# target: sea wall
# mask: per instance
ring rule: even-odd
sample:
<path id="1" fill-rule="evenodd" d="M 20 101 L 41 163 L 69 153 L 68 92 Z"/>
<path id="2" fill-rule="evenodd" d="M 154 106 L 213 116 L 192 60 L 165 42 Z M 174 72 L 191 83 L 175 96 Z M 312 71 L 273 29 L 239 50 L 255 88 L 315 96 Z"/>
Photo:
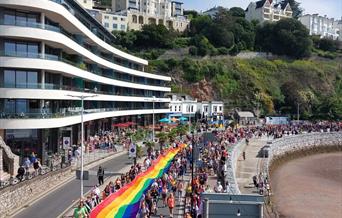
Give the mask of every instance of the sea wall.
<path id="1" fill-rule="evenodd" d="M 291 136 L 275 140 L 272 143 L 269 154 L 269 158 L 263 163 L 263 171 L 264 175 L 268 175 L 278 166 L 287 161 L 297 158 L 303 157 L 309 155 L 318 153 L 331 152 L 335 152 L 342 151 L 342 132 L 327 132 L 325 133 L 310 133 Z"/>

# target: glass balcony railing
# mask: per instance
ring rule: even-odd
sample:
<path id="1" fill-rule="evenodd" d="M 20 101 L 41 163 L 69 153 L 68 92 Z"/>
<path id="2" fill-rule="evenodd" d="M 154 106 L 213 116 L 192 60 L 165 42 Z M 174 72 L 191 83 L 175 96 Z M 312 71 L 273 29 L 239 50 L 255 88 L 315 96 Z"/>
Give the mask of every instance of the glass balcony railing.
<path id="1" fill-rule="evenodd" d="M 80 69 L 85 70 L 97 75 L 108 78 L 127 82 L 134 84 L 138 84 L 149 85 L 153 86 L 166 87 L 166 83 L 158 84 L 144 81 L 140 81 L 130 78 L 126 78 L 122 76 L 112 75 L 106 75 L 103 71 L 94 69 L 87 68 L 85 64 L 81 62 L 82 63 L 76 63 L 72 61 L 62 57 L 56 55 L 48 54 L 36 53 L 22 52 L 6 51 L 0 50 L 0 56 L 14 57 L 35 58 L 50 60 L 57 61 L 61 61 L 65 63 L 69 64 Z"/>
<path id="2" fill-rule="evenodd" d="M 139 97 L 150 97 L 154 96 L 158 98 L 163 98 L 162 94 L 158 95 L 154 95 L 150 92 L 146 93 L 134 93 L 126 91 L 120 91 L 122 90 L 116 91 L 104 91 L 96 89 L 84 88 L 74 86 L 66 85 L 60 85 L 48 83 L 43 84 L 41 83 L 19 83 L 14 84 L 4 84 L 0 85 L 0 88 L 7 88 L 28 89 L 35 89 L 56 90 L 60 90 L 71 91 L 89 93 L 95 94 L 112 95 L 122 96 Z"/>
<path id="3" fill-rule="evenodd" d="M 57 111 L 53 112 L 52 113 L 50 109 L 30 109 L 26 111 L 20 112 L 1 112 L 0 115 L 0 119 L 39 119 L 60 118 L 73 116 L 77 116 L 81 114 L 81 108 L 77 107 L 70 107 L 68 108 L 61 108 Z M 141 106 L 127 106 L 125 107 L 108 108 L 86 109 L 84 110 L 84 114 L 102 113 L 107 112 L 111 112 L 129 110 L 152 110 L 152 108 L 151 107 Z M 153 108 L 156 110 L 161 109 L 166 109 L 168 108 L 157 107 Z"/>
<path id="4" fill-rule="evenodd" d="M 78 44 L 80 44 L 80 40 L 79 40 L 72 34 L 66 31 L 62 28 L 58 26 L 48 25 L 50 24 L 44 24 L 36 22 L 19 21 L 11 22 L 3 20 L 5 19 L 0 19 L 0 25 L 18 26 L 22 27 L 26 27 L 43 29 L 60 33 L 66 36 L 77 43 Z M 114 58 L 109 58 L 99 53 L 100 54 L 94 54 L 96 55 L 101 57 L 101 58 L 106 60 L 112 63 L 114 63 L 124 67 L 136 70 L 140 70 L 137 68 L 131 67 L 127 64 L 116 61 L 115 60 Z M 81 46 L 92 53 L 93 53 L 92 49 L 91 48 L 86 46 Z"/>

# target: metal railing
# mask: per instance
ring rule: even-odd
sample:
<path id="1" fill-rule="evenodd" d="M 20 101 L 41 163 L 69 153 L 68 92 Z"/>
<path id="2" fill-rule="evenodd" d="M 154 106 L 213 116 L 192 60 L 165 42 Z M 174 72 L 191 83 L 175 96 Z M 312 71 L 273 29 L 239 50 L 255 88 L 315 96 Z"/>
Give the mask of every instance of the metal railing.
<path id="1" fill-rule="evenodd" d="M 15 26 L 26 27 L 33 28 L 37 28 L 52 31 L 63 34 L 78 44 L 80 44 L 80 40 L 79 40 L 72 34 L 64 30 L 62 27 L 50 25 L 48 24 L 44 24 L 37 22 L 20 21 L 8 22 L 3 19 L 0 19 L 0 25 Z M 113 55 L 113 58 L 109 58 L 105 56 L 101 55 L 99 54 L 101 53 L 94 55 L 99 56 L 103 59 L 112 63 L 131 69 L 144 72 L 144 71 L 139 69 L 139 68 L 129 66 L 129 65 L 125 63 L 121 63 L 120 61 L 116 61 Z M 84 48 L 94 54 L 93 50 L 90 48 L 85 46 L 81 46 Z M 60 4 L 62 3 L 57 1 L 59 0 L 57 0 L 53 2 Z"/>
<path id="2" fill-rule="evenodd" d="M 83 62 L 79 63 L 74 62 L 65 58 L 56 55 L 50 54 L 35 53 L 25 52 L 16 52 L 0 50 L 0 56 L 10 57 L 31 58 L 45 59 L 47 60 L 60 61 L 69 64 L 82 70 L 85 70 L 100 76 L 116 80 L 128 82 L 134 84 L 139 84 L 155 86 L 166 87 L 166 83 L 162 84 L 158 83 L 152 83 L 145 81 L 141 81 L 134 79 L 130 78 L 126 78 L 122 76 L 118 76 L 114 73 L 113 75 L 106 75 L 102 70 L 98 70 L 89 68 L 83 68 L 84 64 Z"/>
<path id="3" fill-rule="evenodd" d="M 61 108 L 56 112 L 51 112 L 50 109 L 30 109 L 26 111 L 18 112 L 1 112 L 0 115 L 0 119 L 39 119 L 60 118 L 73 116 L 77 116 L 81 114 L 81 110 L 76 108 L 75 110 L 71 108 Z M 86 109 L 84 110 L 84 114 L 100 113 L 107 112 L 123 111 L 128 110 L 148 110 L 146 109 L 152 110 L 152 108 L 144 106 L 128 106 L 126 107 L 107 108 L 93 109 Z M 156 110 L 161 109 L 165 109 L 160 107 L 156 108 L 157 107 L 153 108 Z"/>

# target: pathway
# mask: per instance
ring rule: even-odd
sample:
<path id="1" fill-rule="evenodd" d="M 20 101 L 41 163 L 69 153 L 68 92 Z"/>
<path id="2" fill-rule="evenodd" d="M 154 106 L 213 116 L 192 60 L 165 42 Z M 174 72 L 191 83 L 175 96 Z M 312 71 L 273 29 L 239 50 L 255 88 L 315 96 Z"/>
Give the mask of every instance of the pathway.
<path id="1" fill-rule="evenodd" d="M 264 137 L 260 138 L 255 138 L 251 139 L 248 146 L 243 146 L 241 147 L 242 151 L 245 151 L 246 160 L 243 160 L 242 153 L 238 160 L 236 174 L 236 179 L 240 190 L 242 194 L 256 194 L 258 190 L 254 187 L 252 178 L 253 176 L 258 174 L 259 172 L 261 162 L 262 164 L 263 158 L 261 154 L 259 153 L 262 147 L 266 145 L 268 140 L 267 141 L 267 137 Z"/>

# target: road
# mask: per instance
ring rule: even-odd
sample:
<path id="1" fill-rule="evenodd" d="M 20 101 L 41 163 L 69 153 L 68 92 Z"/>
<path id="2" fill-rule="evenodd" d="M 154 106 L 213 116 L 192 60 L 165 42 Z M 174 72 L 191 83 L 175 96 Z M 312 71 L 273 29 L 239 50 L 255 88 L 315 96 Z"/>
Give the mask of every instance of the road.
<path id="1" fill-rule="evenodd" d="M 18 214 L 13 217 L 17 218 L 54 218 L 58 216 L 76 200 L 79 199 L 80 193 L 80 181 L 75 179 L 74 179 L 63 186 L 52 192 L 46 196 L 42 198 L 33 204 L 26 208 Z M 133 161 L 128 159 L 127 154 L 125 153 L 104 163 L 100 165 L 105 168 L 105 172 L 109 172 L 111 173 L 106 173 L 106 177 L 111 176 L 123 168 L 128 165 L 132 165 Z M 84 192 L 89 191 L 97 182 L 96 172 L 99 166 L 97 166 L 90 169 L 89 181 L 84 181 Z"/>

